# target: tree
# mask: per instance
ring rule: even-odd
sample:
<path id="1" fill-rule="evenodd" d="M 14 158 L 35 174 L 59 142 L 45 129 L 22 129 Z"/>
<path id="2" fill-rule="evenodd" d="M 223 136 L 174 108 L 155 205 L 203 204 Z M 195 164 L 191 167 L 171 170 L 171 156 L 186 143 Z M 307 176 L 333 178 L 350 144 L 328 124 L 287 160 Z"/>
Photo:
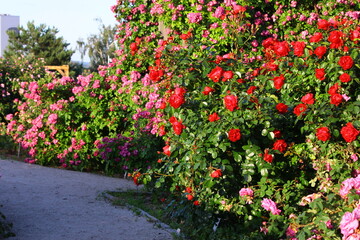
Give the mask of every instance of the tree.
<path id="1" fill-rule="evenodd" d="M 88 37 L 86 47 L 90 60 L 91 70 L 96 70 L 99 65 L 106 65 L 109 61 L 109 59 L 113 58 L 116 47 L 115 46 L 114 36 L 116 32 L 116 27 L 110 25 L 106 26 L 100 21 L 102 20 L 96 19 L 100 24 L 99 31 L 101 32 L 97 35 L 93 34 Z"/>
<path id="2" fill-rule="evenodd" d="M 64 41 L 63 37 L 57 37 L 58 31 L 55 27 L 50 28 L 44 24 L 37 26 L 36 27 L 33 21 L 27 23 L 27 28 L 20 26 L 18 32 L 12 31 L 8 31 L 9 39 L 9 44 L 7 48 L 4 53 L 4 58 L 15 57 L 28 56 L 36 58 L 44 58 L 46 65 L 60 65 L 69 64 L 72 55 L 75 51 L 67 49 L 70 44 Z"/>

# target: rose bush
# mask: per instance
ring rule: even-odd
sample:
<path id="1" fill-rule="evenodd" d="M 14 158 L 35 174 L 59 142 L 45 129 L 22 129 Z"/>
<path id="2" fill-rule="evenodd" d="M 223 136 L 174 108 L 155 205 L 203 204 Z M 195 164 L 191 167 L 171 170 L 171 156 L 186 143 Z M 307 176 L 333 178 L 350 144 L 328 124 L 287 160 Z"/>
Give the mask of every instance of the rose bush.
<path id="1" fill-rule="evenodd" d="M 135 170 L 133 175 L 135 183 L 147 182 L 180 198 L 178 207 L 186 210 L 197 229 L 192 234 L 199 239 L 346 239 L 357 235 L 358 208 L 359 198 L 357 191 L 360 122 L 359 73 L 359 3 L 355 1 L 268 1 L 264 2 L 252 1 L 130 1 L 122 2 L 112 8 L 120 23 L 117 35 L 118 44 L 117 57 L 107 66 L 100 67 L 98 72 L 75 79 L 48 77 L 22 84 L 21 89 L 25 101 L 17 101 L 19 110 L 16 116 L 9 116 L 8 133 L 29 149 L 34 161 L 41 163 L 49 162 L 79 169 L 117 168 L 128 171 Z M 140 138 L 148 139 L 147 133 L 158 135 L 157 141 L 164 141 L 164 147 L 154 147 L 154 153 L 163 150 L 162 159 L 152 158 L 152 165 L 147 161 L 142 162 L 134 153 L 131 131 L 135 131 Z M 124 164 L 127 160 L 118 158 L 130 152 L 132 163 Z"/>

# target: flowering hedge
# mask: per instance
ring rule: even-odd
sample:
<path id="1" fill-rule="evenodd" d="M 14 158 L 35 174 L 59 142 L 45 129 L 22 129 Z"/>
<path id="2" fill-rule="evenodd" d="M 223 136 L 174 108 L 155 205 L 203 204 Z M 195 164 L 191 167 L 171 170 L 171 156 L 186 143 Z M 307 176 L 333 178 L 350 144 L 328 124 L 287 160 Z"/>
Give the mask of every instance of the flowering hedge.
<path id="1" fill-rule="evenodd" d="M 119 21 L 117 57 L 107 66 L 102 66 L 97 73 L 72 79 L 42 78 L 35 82 L 22 83 L 21 87 L 25 102 L 19 102 L 19 112 L 8 126 L 8 132 L 29 149 L 34 161 L 41 163 L 51 162 L 81 169 L 114 168 L 118 170 L 134 170 L 134 182 L 150 182 L 181 197 L 196 211 L 201 210 L 206 212 L 201 220 L 219 224 L 215 231 L 202 238 L 280 239 L 359 239 L 359 223 L 359 162 L 360 99 L 359 90 L 359 47 L 360 35 L 358 1 L 264 1 L 172 1 L 149 1 L 124 1 L 113 7 Z M 161 158 L 157 160 L 154 147 L 152 160 L 141 161 L 133 147 L 138 145 L 133 140 L 151 139 L 149 133 L 154 134 L 164 141 Z M 150 146 L 157 141 L 151 140 L 142 145 Z M 117 160 L 122 155 L 122 163 Z"/>

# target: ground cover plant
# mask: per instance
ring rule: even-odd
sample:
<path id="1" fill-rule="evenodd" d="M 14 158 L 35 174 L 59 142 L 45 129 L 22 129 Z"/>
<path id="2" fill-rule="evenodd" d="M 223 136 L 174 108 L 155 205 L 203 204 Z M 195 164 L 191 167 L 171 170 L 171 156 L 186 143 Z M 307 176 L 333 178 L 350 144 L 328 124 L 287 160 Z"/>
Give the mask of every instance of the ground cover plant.
<path id="1" fill-rule="evenodd" d="M 7 116 L 7 133 L 29 151 L 29 162 L 57 165 L 80 170 L 106 169 L 111 173 L 131 173 L 136 184 L 144 183 L 170 193 L 179 199 L 175 205 L 179 212 L 193 213 L 186 218 L 199 226 L 190 236 L 205 239 L 359 239 L 359 147 L 360 113 L 359 76 L 359 47 L 360 35 L 358 1 L 203 1 L 155 1 L 122 1 L 112 7 L 119 21 L 117 36 L 118 46 L 117 55 L 110 64 L 87 76 L 57 79 L 50 74 L 26 81 L 19 80 L 19 98 L 15 99 L 18 111 Z"/>

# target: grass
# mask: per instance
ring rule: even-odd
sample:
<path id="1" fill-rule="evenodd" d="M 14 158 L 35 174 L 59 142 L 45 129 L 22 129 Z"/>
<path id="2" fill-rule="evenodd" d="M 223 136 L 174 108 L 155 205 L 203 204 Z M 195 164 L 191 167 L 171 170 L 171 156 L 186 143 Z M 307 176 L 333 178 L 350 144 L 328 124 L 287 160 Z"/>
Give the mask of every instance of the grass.
<path id="1" fill-rule="evenodd" d="M 6 219 L 4 215 L 0 212 L 0 239 L 4 239 L 6 238 L 15 236 L 15 235 L 11 230 L 12 226 L 13 225 L 7 222 L 6 223 Z"/>

